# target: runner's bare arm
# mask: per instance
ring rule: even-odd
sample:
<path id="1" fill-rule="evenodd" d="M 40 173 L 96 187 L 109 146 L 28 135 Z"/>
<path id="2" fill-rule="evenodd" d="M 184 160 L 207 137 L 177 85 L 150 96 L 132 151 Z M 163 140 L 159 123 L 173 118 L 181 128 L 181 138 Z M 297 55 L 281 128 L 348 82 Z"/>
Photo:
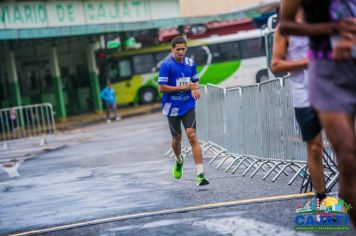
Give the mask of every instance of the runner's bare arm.
<path id="1" fill-rule="evenodd" d="M 338 33 L 338 26 L 336 22 L 322 23 L 313 24 L 305 23 L 295 23 L 295 16 L 297 11 L 301 5 L 302 0 L 282 0 L 281 9 L 280 32 L 283 35 L 304 35 L 308 36 L 327 35 L 332 35 Z"/>
<path id="2" fill-rule="evenodd" d="M 163 84 L 159 85 L 159 91 L 165 93 L 172 93 L 182 91 L 190 90 L 194 90 L 199 89 L 199 84 L 197 83 L 191 83 L 189 84 L 180 86 L 176 86 L 164 85 Z"/>
<path id="3" fill-rule="evenodd" d="M 271 69 L 273 73 L 284 72 L 289 72 L 295 70 L 300 70 L 306 68 L 308 64 L 308 60 L 307 58 L 300 60 L 293 61 L 289 60 L 286 60 L 287 45 L 288 45 L 287 37 L 280 34 L 279 29 L 278 27 L 275 33 L 275 34 L 273 46 L 273 53 L 272 58 Z"/>

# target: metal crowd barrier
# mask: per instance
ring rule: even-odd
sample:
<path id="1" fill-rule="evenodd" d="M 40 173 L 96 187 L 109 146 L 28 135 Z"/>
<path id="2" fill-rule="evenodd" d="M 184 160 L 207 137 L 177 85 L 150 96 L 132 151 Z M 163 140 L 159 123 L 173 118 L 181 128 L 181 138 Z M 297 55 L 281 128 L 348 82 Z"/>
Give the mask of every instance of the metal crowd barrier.
<path id="1" fill-rule="evenodd" d="M 307 165 L 306 144 L 302 141 L 299 128 L 294 115 L 290 82 L 288 77 L 285 77 L 247 86 L 226 89 L 218 86 L 208 84 L 200 87 L 201 98 L 197 103 L 196 109 L 197 119 L 197 133 L 202 145 L 204 156 L 211 158 L 208 164 L 218 163 L 216 169 L 225 168 L 226 172 L 236 173 L 240 168 L 244 177 L 249 173 L 251 178 L 263 170 L 263 180 L 274 174 L 271 181 L 276 181 L 281 175 L 292 176 L 288 182 L 289 186 L 299 177 L 303 178 L 301 191 L 311 186 Z M 336 184 L 338 177 L 335 161 L 335 156 L 324 134 L 324 159 L 326 186 L 328 191 Z M 183 153 L 187 155 L 191 155 L 189 144 L 185 139 Z M 174 155 L 170 150 L 166 154 Z"/>
<path id="2" fill-rule="evenodd" d="M 41 145 L 45 144 L 46 140 L 45 137 L 50 134 L 54 134 L 56 130 L 52 105 L 48 103 L 40 104 L 12 107 L 10 108 L 0 109 L 0 140 L 3 144 L 3 149 L 9 149 L 11 143 L 21 142 L 21 140 L 25 140 L 31 137 L 42 137 L 41 141 Z"/>

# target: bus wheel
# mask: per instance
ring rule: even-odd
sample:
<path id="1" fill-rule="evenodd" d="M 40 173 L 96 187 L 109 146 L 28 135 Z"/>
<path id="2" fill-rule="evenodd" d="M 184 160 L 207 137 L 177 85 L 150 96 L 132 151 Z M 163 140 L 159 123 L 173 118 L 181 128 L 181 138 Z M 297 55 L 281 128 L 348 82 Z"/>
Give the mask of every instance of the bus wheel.
<path id="1" fill-rule="evenodd" d="M 268 80 L 268 73 L 267 69 L 262 70 L 258 71 L 257 75 L 256 76 L 256 82 L 258 83 Z"/>
<path id="2" fill-rule="evenodd" d="M 141 90 L 139 94 L 139 103 L 142 104 L 152 103 L 156 101 L 157 97 L 157 92 L 152 88 L 150 88 L 146 87 Z"/>

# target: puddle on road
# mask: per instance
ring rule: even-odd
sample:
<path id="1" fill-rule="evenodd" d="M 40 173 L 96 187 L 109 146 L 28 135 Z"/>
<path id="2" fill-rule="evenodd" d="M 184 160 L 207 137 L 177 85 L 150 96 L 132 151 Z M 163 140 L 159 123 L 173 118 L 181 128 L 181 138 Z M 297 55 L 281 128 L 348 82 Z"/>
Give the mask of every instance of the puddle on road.
<path id="1" fill-rule="evenodd" d="M 42 154 L 51 152 L 65 148 L 68 145 L 60 145 L 58 146 L 46 146 L 41 149 L 37 151 L 32 153 L 28 152 L 22 153 L 23 154 L 19 155 L 16 153 L 12 154 L 14 153 L 9 152 L 7 157 L 3 157 L 3 159 L 0 159 L 0 169 L 4 170 L 9 176 L 11 178 L 17 177 L 21 175 L 19 174 L 18 170 L 20 165 L 26 161 L 34 158 Z"/>
<path id="2" fill-rule="evenodd" d="M 20 176 L 19 172 L 18 174 L 18 169 L 21 163 L 22 165 L 23 161 L 23 160 L 18 161 L 16 160 L 12 161 L 3 163 L 0 165 L 0 169 L 3 169 L 11 178 Z"/>

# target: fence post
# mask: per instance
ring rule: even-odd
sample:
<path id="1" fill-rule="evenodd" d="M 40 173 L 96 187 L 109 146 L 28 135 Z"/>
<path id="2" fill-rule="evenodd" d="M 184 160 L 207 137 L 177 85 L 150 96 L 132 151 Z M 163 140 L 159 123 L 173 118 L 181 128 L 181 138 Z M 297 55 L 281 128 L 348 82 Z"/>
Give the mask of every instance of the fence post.
<path id="1" fill-rule="evenodd" d="M 287 157 L 288 152 L 287 141 L 288 143 L 287 136 L 287 132 L 286 128 L 287 126 L 286 122 L 285 115 L 287 111 L 287 107 L 286 106 L 287 104 L 285 99 L 282 99 L 282 111 L 283 129 L 282 133 L 283 139 L 282 137 L 283 147 L 284 152 L 283 155 L 285 160 Z M 284 78 L 279 78 L 280 85 L 281 91 L 280 95 L 284 98 L 286 97 L 285 84 Z"/>
<path id="2" fill-rule="evenodd" d="M 241 154 L 245 153 L 244 152 L 245 143 L 245 139 L 244 136 L 245 138 L 244 132 L 245 134 L 244 120 L 244 115 L 243 117 L 244 112 L 243 101 L 244 97 L 243 99 L 243 88 L 241 87 L 239 87 L 239 93 L 241 100 L 239 109 L 241 116 L 242 114 L 241 124 L 242 122 L 241 127 L 241 135 L 240 137 L 242 141 L 241 144 Z"/>

